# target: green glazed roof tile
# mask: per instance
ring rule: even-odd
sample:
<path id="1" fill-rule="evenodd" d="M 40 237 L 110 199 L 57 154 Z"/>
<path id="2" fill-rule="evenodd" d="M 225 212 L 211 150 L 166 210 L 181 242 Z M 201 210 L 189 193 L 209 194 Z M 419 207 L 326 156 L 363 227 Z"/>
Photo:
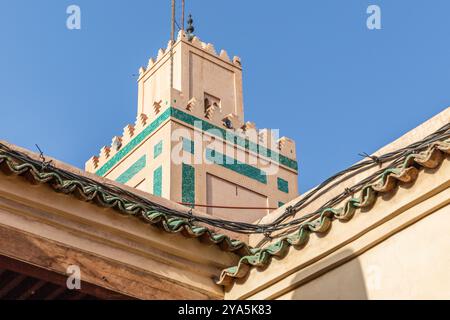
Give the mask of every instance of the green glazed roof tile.
<path id="1" fill-rule="evenodd" d="M 354 197 L 345 202 L 344 206 L 339 208 L 328 208 L 323 210 L 319 217 L 312 221 L 306 222 L 299 227 L 296 232 L 284 237 L 272 244 L 264 248 L 257 248 L 250 250 L 254 253 L 241 258 L 237 266 L 233 266 L 223 270 L 217 283 L 224 286 L 229 286 L 233 284 L 235 279 L 246 277 L 252 267 L 264 267 L 268 265 L 273 257 L 283 258 L 287 255 L 290 247 L 293 246 L 300 248 L 305 245 L 308 241 L 310 233 L 324 233 L 328 231 L 333 221 L 338 220 L 346 221 L 352 218 L 357 208 L 365 208 L 369 209 L 374 203 L 379 194 L 390 192 L 394 190 L 398 182 L 411 182 L 416 179 L 418 170 L 415 166 L 420 166 L 426 168 L 437 168 L 444 158 L 443 154 L 450 154 L 450 140 L 434 142 L 426 151 L 406 157 L 402 163 L 396 168 L 392 169 L 387 169 L 381 174 L 376 182 L 365 186 L 362 190 L 359 197 Z"/>
<path id="2" fill-rule="evenodd" d="M 217 245 L 223 250 L 240 254 L 251 254 L 251 248 L 244 242 L 237 240 L 232 240 L 226 235 L 215 233 L 206 227 L 194 225 L 186 219 L 172 216 L 150 208 L 132 199 L 115 194 L 114 191 L 106 190 L 99 184 L 92 180 L 87 179 L 51 166 L 48 166 L 45 170 L 51 172 L 43 172 L 41 168 L 30 162 L 24 161 L 22 156 L 20 159 L 6 152 L 0 147 L 0 170 L 10 175 L 23 176 L 27 176 L 27 180 L 35 184 L 47 184 L 56 191 L 66 194 L 76 196 L 78 199 L 95 203 L 101 206 L 112 208 L 121 214 L 139 217 L 145 221 L 170 233 L 179 233 L 195 238 L 204 238 Z M 65 177 L 66 173 L 71 179 Z"/>

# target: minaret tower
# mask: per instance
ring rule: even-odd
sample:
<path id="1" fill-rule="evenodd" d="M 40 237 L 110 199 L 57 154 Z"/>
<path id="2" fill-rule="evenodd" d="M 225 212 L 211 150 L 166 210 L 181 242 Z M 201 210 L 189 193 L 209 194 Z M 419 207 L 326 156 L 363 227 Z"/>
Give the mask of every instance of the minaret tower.
<path id="1" fill-rule="evenodd" d="M 194 35 L 193 18 L 189 16 L 187 29 L 179 31 L 177 39 L 169 42 L 166 49 L 159 49 L 156 59 L 151 58 L 146 66 L 139 69 L 137 118 L 136 123 L 127 125 L 121 136 L 113 137 L 111 145 L 102 148 L 99 156 L 94 156 L 86 162 L 86 170 L 127 185 L 176 202 L 188 205 L 217 217 L 226 219 L 253 222 L 269 212 L 271 208 L 279 207 L 298 196 L 297 177 L 298 171 L 296 157 L 295 143 L 286 137 L 278 138 L 273 130 L 258 130 L 254 123 L 244 121 L 241 59 L 237 57 L 230 59 L 226 51 L 217 52 L 213 44 L 203 42 Z M 243 210 L 236 207 L 253 208 Z"/>

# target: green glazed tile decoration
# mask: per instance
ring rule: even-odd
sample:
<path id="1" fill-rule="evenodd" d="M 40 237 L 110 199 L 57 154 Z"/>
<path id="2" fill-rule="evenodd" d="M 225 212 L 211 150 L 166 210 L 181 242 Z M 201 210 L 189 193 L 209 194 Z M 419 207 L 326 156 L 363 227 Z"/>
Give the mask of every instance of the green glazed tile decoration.
<path id="1" fill-rule="evenodd" d="M 257 168 L 244 163 L 238 161 L 227 156 L 217 152 L 214 150 L 206 148 L 206 158 L 213 163 L 220 165 L 226 168 L 234 171 L 238 173 L 265 184 L 267 184 L 267 177 L 265 173 L 261 170 Z"/>
<path id="2" fill-rule="evenodd" d="M 288 181 L 285 180 L 281 178 L 277 178 L 278 191 L 279 190 L 283 192 L 288 193 L 289 193 L 289 185 Z"/>
<path id="3" fill-rule="evenodd" d="M 194 167 L 183 163 L 182 166 L 182 202 L 185 203 L 194 204 L 195 202 L 195 171 Z"/>
<path id="4" fill-rule="evenodd" d="M 161 141 L 157 143 L 154 147 L 154 159 L 155 159 L 162 153 L 163 147 L 163 141 Z"/>
<path id="5" fill-rule="evenodd" d="M 297 161 L 286 157 L 274 151 L 261 146 L 240 136 L 210 123 L 173 107 L 169 107 L 155 120 L 149 125 L 118 152 L 98 170 L 96 171 L 96 175 L 103 176 L 138 145 L 156 130 L 165 121 L 171 117 L 172 117 L 187 124 L 198 128 L 200 125 L 203 131 L 211 130 L 211 133 L 224 140 L 240 146 L 248 150 L 267 157 L 274 161 L 297 171 L 298 167 Z"/>
<path id="6" fill-rule="evenodd" d="M 157 196 L 162 196 L 162 166 L 160 166 L 154 171 L 153 176 L 153 194 Z"/>
<path id="7" fill-rule="evenodd" d="M 116 179 L 117 182 L 124 184 L 126 183 L 130 180 L 145 167 L 146 163 L 146 155 L 144 155 Z"/>

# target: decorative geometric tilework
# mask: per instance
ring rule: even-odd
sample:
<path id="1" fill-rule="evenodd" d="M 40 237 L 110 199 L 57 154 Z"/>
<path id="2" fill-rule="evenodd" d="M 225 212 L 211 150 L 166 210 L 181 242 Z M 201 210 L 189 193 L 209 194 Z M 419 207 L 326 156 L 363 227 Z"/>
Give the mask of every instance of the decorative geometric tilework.
<path id="1" fill-rule="evenodd" d="M 162 153 L 163 147 L 163 141 L 161 141 L 155 145 L 154 148 L 154 159 L 155 159 Z"/>
<path id="2" fill-rule="evenodd" d="M 200 124 L 203 131 L 214 129 L 210 132 L 225 140 L 261 155 L 266 156 L 275 161 L 294 170 L 298 170 L 298 166 L 297 161 L 286 157 L 274 151 L 261 146 L 251 141 L 222 128 L 221 128 L 201 119 L 177 109 L 173 108 L 172 109 L 171 115 L 178 120 L 182 121 L 198 128 Z"/>
<path id="3" fill-rule="evenodd" d="M 241 162 L 237 160 L 217 152 L 211 149 L 206 149 L 206 159 L 213 163 L 217 164 L 226 168 L 234 171 L 238 173 L 265 184 L 267 184 L 267 177 L 265 173 L 261 170 L 257 168 Z"/>
<path id="4" fill-rule="evenodd" d="M 161 196 L 162 194 L 162 166 L 160 166 L 154 171 L 153 176 L 153 194 L 157 196 Z"/>
<path id="5" fill-rule="evenodd" d="M 218 137 L 249 150 L 264 156 L 268 157 L 272 160 L 285 166 L 297 171 L 298 167 L 297 161 L 286 157 L 272 150 L 263 147 L 253 142 L 243 138 L 229 131 L 214 125 L 210 123 L 173 107 L 169 107 L 155 120 L 118 152 L 95 173 L 100 176 L 105 175 L 108 171 L 130 152 L 146 138 L 156 130 L 164 121 L 171 117 L 190 125 L 197 127 L 201 126 L 202 130 L 204 131 L 212 129 L 211 133 Z"/>
<path id="6" fill-rule="evenodd" d="M 182 166 L 182 202 L 185 203 L 194 204 L 195 202 L 195 171 L 194 167 L 191 166 L 183 163 Z"/>
<path id="7" fill-rule="evenodd" d="M 288 193 L 289 193 L 289 185 L 288 181 L 285 180 L 281 178 L 277 178 L 278 191 L 279 190 L 283 192 Z"/>
<path id="8" fill-rule="evenodd" d="M 146 163 L 146 155 L 144 155 L 116 179 L 117 182 L 124 184 L 126 183 L 131 179 L 145 167 Z"/>
<path id="9" fill-rule="evenodd" d="M 102 176 L 104 175 L 115 165 L 129 153 L 146 138 L 158 128 L 163 122 L 169 118 L 171 113 L 170 109 L 167 109 L 154 121 L 149 125 L 126 145 L 121 149 L 104 165 L 96 172 L 97 175 Z"/>
<path id="10" fill-rule="evenodd" d="M 183 146 L 183 150 L 192 154 L 194 154 L 195 147 L 194 142 L 189 139 L 185 138 L 182 138 Z"/>

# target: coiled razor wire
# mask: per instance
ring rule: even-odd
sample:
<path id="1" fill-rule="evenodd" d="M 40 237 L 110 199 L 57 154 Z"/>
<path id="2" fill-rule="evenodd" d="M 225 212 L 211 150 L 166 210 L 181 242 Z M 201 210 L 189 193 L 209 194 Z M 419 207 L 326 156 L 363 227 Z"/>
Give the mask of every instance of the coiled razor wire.
<path id="1" fill-rule="evenodd" d="M 15 151 L 0 142 L 0 151 L 20 161 L 33 164 L 36 168 L 40 168 L 41 172 L 52 171 L 69 180 L 77 180 L 85 187 L 96 187 L 109 194 L 124 200 L 133 202 L 142 206 L 149 210 L 153 210 L 165 214 L 184 219 L 192 224 L 196 222 L 222 229 L 242 234 L 261 234 L 270 239 L 273 232 L 277 231 L 282 232 L 277 237 L 287 233 L 292 229 L 307 221 L 317 217 L 324 209 L 335 206 L 347 197 L 359 191 L 367 184 L 375 181 L 386 170 L 397 166 L 409 155 L 426 149 L 434 142 L 445 139 L 450 138 L 450 122 L 420 141 L 411 144 L 406 147 L 378 156 L 363 155 L 369 159 L 355 164 L 328 178 L 293 205 L 286 208 L 282 214 L 272 222 L 265 224 L 254 224 L 195 215 L 187 208 L 186 212 L 169 208 L 111 184 L 99 182 L 84 176 L 78 175 L 54 166 L 48 161 L 44 167 L 42 161 L 36 160 L 21 152 Z M 289 218 L 294 216 L 313 201 L 331 189 L 337 186 L 344 181 L 375 166 L 379 166 L 388 162 L 392 162 L 387 166 L 377 171 L 349 188 L 345 188 L 343 192 L 326 202 L 319 208 L 311 213 L 305 214 L 298 218 L 285 222 Z"/>

